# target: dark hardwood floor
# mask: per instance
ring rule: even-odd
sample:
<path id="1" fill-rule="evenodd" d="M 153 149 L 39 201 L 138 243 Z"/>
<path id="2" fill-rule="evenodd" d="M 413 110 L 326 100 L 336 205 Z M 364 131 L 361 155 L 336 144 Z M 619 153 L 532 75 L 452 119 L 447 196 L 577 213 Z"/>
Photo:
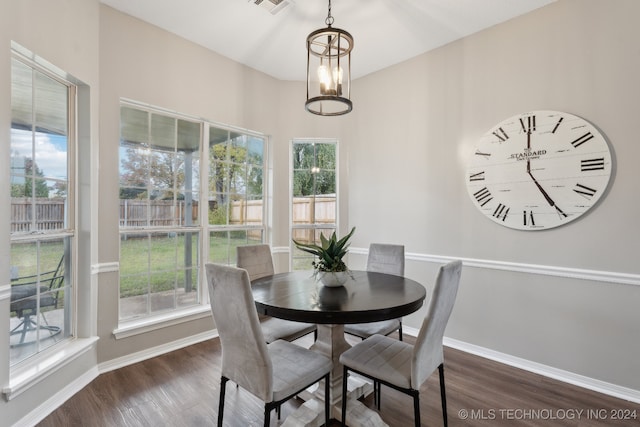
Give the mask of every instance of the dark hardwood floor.
<path id="1" fill-rule="evenodd" d="M 212 426 L 216 424 L 219 390 L 219 368 L 221 352 L 219 339 L 214 339 L 101 375 L 46 418 L 38 425 L 42 427 L 56 426 L 106 426 L 149 427 L 166 426 L 179 427 Z M 617 399 L 449 348 L 445 348 L 445 369 L 449 426 L 555 426 L 605 427 L 640 426 L 640 405 Z M 241 427 L 262 425 L 263 403 L 245 391 L 228 383 L 226 391 L 225 426 Z M 413 426 L 413 408 L 411 398 L 385 386 L 382 391 L 381 417 L 392 427 Z M 442 426 L 438 376 L 436 372 L 421 388 L 422 426 Z M 283 419 L 302 403 L 294 398 L 282 407 Z M 311 344 L 311 338 L 303 338 L 298 342 L 307 346 Z M 372 396 L 363 400 L 367 406 L 373 407 Z M 277 426 L 276 416 L 272 413 L 272 425 Z M 414 342 L 413 337 L 406 337 L 407 341 Z M 332 422 L 332 426 L 338 426 L 339 422 Z"/>

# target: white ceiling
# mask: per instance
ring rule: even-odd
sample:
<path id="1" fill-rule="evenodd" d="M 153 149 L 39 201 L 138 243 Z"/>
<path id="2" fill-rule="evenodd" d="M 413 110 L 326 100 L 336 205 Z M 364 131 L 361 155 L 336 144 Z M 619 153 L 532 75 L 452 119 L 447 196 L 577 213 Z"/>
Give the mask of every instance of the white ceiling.
<path id="1" fill-rule="evenodd" d="M 305 80 L 306 60 L 306 38 L 310 32 L 325 27 L 329 0 L 283 0 L 288 3 L 274 15 L 263 6 L 255 5 L 253 0 L 101 0 L 102 3 L 169 31 L 229 58 L 282 80 Z M 355 38 L 351 64 L 354 79 L 392 65 L 551 3 L 556 0 L 332 0 L 333 27 L 348 31 Z"/>

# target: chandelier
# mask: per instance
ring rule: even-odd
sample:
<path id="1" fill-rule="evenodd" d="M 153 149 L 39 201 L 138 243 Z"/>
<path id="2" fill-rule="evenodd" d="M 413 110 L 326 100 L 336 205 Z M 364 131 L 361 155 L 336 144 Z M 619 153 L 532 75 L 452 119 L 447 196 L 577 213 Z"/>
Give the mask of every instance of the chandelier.
<path id="1" fill-rule="evenodd" d="M 350 98 L 351 80 L 351 52 L 353 48 L 353 37 L 346 31 L 332 27 L 334 20 L 331 14 L 331 0 L 328 0 L 328 13 L 325 23 L 327 27 L 312 32 L 307 38 L 307 97 L 305 105 L 306 110 L 314 114 L 325 116 L 337 116 L 352 112 L 352 102 Z"/>

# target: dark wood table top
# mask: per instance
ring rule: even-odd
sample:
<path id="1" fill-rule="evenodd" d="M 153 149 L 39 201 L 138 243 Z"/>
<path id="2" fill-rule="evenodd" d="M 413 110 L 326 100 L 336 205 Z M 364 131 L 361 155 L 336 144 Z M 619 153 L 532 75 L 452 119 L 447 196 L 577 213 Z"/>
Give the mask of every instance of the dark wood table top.
<path id="1" fill-rule="evenodd" d="M 422 305 L 426 296 L 426 290 L 419 282 L 399 276 L 362 271 L 351 271 L 350 277 L 344 285 L 339 287 L 325 287 L 312 276 L 312 271 L 296 271 L 281 273 L 254 280 L 252 284 L 253 295 L 258 313 L 289 320 L 319 324 L 343 324 L 371 322 L 398 318 L 418 310 Z"/>

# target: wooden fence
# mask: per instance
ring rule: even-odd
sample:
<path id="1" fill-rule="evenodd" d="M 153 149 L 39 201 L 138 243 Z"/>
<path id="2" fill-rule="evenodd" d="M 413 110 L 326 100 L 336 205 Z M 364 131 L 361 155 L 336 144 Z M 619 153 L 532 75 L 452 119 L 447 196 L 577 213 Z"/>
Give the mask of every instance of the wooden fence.
<path id="1" fill-rule="evenodd" d="M 150 201 L 134 199 L 121 199 L 119 216 L 120 220 L 120 227 L 172 226 L 180 226 L 185 225 L 186 213 L 185 201 L 180 200 L 175 203 L 171 200 L 154 200 Z M 198 202 L 193 201 L 192 204 L 191 224 L 197 224 L 198 212 L 199 214 Z"/>
<path id="2" fill-rule="evenodd" d="M 150 202 L 142 200 L 121 199 L 120 204 L 120 227 L 168 226 L 180 226 L 185 224 L 185 215 L 187 210 L 184 201 L 173 202 L 173 201 L 155 200 Z M 34 230 L 32 227 L 35 207 L 35 230 L 52 230 L 64 228 L 65 208 L 65 199 L 36 198 L 34 205 L 31 198 L 12 198 L 11 209 L 11 232 L 26 232 Z M 302 197 L 294 198 L 292 215 L 294 225 L 317 224 L 327 224 L 329 230 L 335 223 L 335 197 L 330 195 L 313 198 L 309 197 Z M 240 200 L 232 202 L 230 224 L 262 225 L 263 220 L 263 200 L 254 200 L 250 201 Z M 309 241 L 314 238 L 314 230 L 294 230 L 294 238 L 305 241 Z M 199 212 L 198 202 L 192 202 L 192 223 L 197 225 Z M 315 233 L 316 239 L 320 233 Z"/>
<path id="3" fill-rule="evenodd" d="M 64 229 L 65 207 L 66 199 L 58 198 L 37 198 L 34 205 L 32 203 L 33 199 L 29 198 L 19 198 L 13 197 L 11 204 L 11 232 L 26 232 L 38 230 L 42 231 L 47 230 Z"/>

